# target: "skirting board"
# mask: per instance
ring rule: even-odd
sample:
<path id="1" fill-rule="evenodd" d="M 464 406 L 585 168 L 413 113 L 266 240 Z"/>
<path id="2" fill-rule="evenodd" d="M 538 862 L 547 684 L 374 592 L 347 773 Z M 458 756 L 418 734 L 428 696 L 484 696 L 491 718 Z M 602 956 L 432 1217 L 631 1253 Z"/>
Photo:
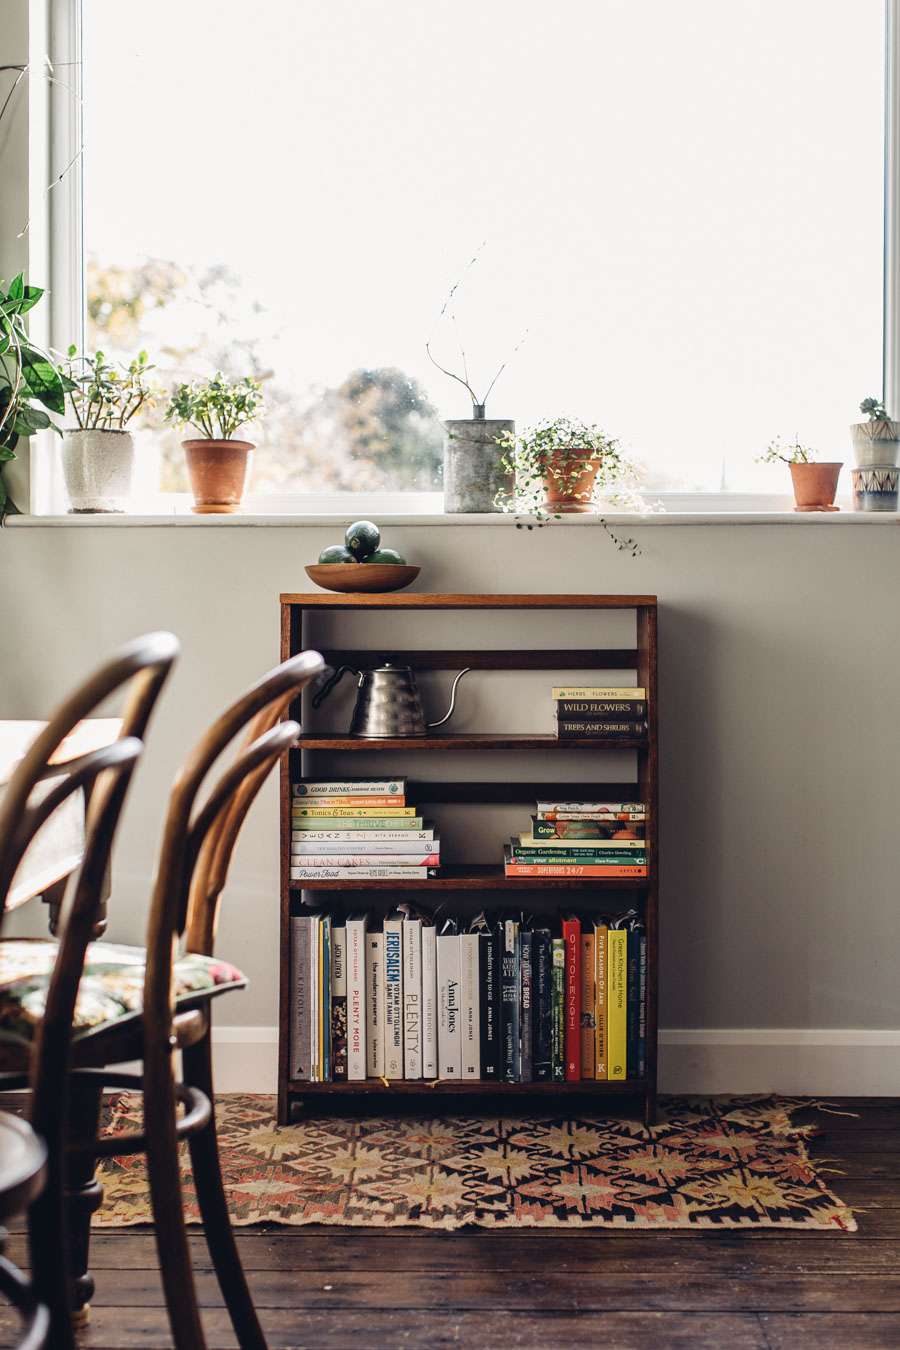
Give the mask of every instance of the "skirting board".
<path id="1" fill-rule="evenodd" d="M 777 1092 L 788 1095 L 900 1096 L 900 1030 L 810 1029 L 779 1028 L 773 1029 L 663 1029 L 660 1033 L 660 1089 L 667 1093 L 746 1093 Z M 275 1093 L 277 1072 L 277 1029 L 273 1027 L 222 1027 L 214 1027 L 215 1078 L 218 1092 Z"/>

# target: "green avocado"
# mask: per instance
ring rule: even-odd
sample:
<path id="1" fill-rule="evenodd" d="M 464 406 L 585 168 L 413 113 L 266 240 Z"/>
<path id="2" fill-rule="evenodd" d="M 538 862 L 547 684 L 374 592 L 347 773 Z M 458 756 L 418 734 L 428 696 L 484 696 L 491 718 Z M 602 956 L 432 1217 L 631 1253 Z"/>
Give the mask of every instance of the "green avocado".
<path id="1" fill-rule="evenodd" d="M 318 561 L 321 564 L 347 564 L 355 561 L 353 554 L 342 544 L 335 544 L 327 547 L 320 553 Z"/>
<path id="2" fill-rule="evenodd" d="M 387 564 L 401 565 L 405 564 L 405 559 L 395 550 L 390 548 L 376 549 L 376 550 L 361 560 L 364 563 Z"/>
<path id="3" fill-rule="evenodd" d="M 363 520 L 355 522 L 348 527 L 345 536 L 346 546 L 357 561 L 361 561 L 378 549 L 381 537 L 379 528 L 372 522 Z"/>

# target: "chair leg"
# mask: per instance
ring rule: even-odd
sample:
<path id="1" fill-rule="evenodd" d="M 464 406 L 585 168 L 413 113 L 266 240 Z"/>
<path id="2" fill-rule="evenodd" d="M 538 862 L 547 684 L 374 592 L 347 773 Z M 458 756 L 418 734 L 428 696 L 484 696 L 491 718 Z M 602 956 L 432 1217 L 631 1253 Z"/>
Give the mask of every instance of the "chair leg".
<path id="1" fill-rule="evenodd" d="M 189 1139 L 195 1187 L 203 1220 L 206 1240 L 237 1339 L 242 1350 L 267 1350 L 267 1344 L 256 1313 L 236 1244 L 223 1185 L 217 1137 L 214 1090 L 212 1076 L 210 1029 L 201 1041 L 183 1051 L 184 1082 L 201 1090 L 209 1099 L 213 1108 L 209 1125 Z"/>
<path id="2" fill-rule="evenodd" d="M 88 1323 L 95 1283 L 89 1269 L 89 1255 L 92 1216 L 102 1203 L 103 1190 L 95 1175 L 96 1157 L 88 1151 L 80 1151 L 67 1159 L 65 1180 L 66 1220 L 72 1281 L 71 1316 L 76 1329 Z M 69 1077 L 68 1121 L 65 1135 L 70 1142 L 81 1144 L 97 1138 L 102 1097 L 102 1084 L 97 1076 L 73 1074 Z"/>
<path id="3" fill-rule="evenodd" d="M 197 1305 L 193 1273 L 184 1221 L 176 1129 L 176 1101 L 171 1059 L 166 1052 L 152 1052 L 146 1047 L 144 1064 L 144 1117 L 147 1162 L 158 1257 L 175 1350 L 205 1350 L 206 1343 Z"/>
<path id="4" fill-rule="evenodd" d="M 75 1292 L 70 1279 L 70 1261 L 75 1252 L 73 1212 L 66 1204 L 67 1160 L 66 1152 L 67 1126 L 67 1101 L 57 1094 L 47 1095 L 38 1090 L 32 1094 L 31 1120 L 34 1127 L 44 1140 L 47 1148 L 47 1180 L 43 1191 L 29 1209 L 28 1218 L 29 1251 L 35 1300 L 46 1306 L 50 1314 L 50 1343 L 59 1350 L 74 1350 L 73 1311 Z M 93 1286 L 86 1294 L 83 1302 L 86 1310 Z M 88 1210 L 85 1222 L 89 1231 L 90 1215 Z M 84 1272 L 86 1279 L 86 1250 Z"/>

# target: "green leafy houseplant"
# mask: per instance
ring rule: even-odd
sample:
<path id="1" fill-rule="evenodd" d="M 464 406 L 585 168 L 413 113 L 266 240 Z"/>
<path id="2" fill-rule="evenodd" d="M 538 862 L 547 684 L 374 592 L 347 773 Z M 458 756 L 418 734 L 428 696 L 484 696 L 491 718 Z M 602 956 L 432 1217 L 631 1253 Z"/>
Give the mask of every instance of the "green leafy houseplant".
<path id="1" fill-rule="evenodd" d="M 84 354 L 79 357 L 76 345 L 68 347 L 65 372 L 70 381 L 68 401 L 79 430 L 122 431 L 142 409 L 146 411 L 152 406 L 158 396 L 148 377 L 154 367 L 148 363 L 147 351 L 142 351 L 127 365 L 110 363 L 101 350 L 92 355 Z"/>
<path id="2" fill-rule="evenodd" d="M 13 460 L 19 439 L 49 428 L 60 434 L 60 430 L 48 414 L 64 415 L 65 398 L 72 384 L 49 355 L 29 339 L 24 317 L 37 303 L 45 292 L 40 288 L 26 285 L 21 272 L 10 283 L 0 282 L 0 464 Z M 0 477 L 0 519 L 6 513 L 8 501 L 6 489 Z"/>
<path id="3" fill-rule="evenodd" d="M 179 384 L 173 391 L 166 413 L 167 420 L 183 425 L 193 425 L 207 440 L 230 440 L 241 426 L 253 421 L 263 411 L 263 398 L 261 384 L 248 376 L 234 382 L 230 381 L 219 371 L 206 381 Z"/>
<path id="4" fill-rule="evenodd" d="M 261 384 L 249 377 L 230 382 L 220 371 L 207 381 L 178 385 L 173 391 L 166 414 L 167 420 L 196 427 L 202 438 L 183 441 L 195 504 L 193 510 L 198 513 L 222 514 L 236 512 L 240 506 L 248 480 L 254 447 L 250 442 L 235 438 L 235 431 L 259 416 L 264 408 Z"/>

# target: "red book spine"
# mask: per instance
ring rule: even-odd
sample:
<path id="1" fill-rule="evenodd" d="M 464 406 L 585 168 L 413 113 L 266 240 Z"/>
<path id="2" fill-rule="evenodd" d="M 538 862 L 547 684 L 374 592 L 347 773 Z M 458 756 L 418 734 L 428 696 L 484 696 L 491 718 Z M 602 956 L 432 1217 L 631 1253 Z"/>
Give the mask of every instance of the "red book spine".
<path id="1" fill-rule="evenodd" d="M 563 920 L 562 928 L 565 950 L 565 1081 L 579 1081 L 581 1077 L 581 1033 L 582 949 L 580 920 L 575 916 Z"/>

